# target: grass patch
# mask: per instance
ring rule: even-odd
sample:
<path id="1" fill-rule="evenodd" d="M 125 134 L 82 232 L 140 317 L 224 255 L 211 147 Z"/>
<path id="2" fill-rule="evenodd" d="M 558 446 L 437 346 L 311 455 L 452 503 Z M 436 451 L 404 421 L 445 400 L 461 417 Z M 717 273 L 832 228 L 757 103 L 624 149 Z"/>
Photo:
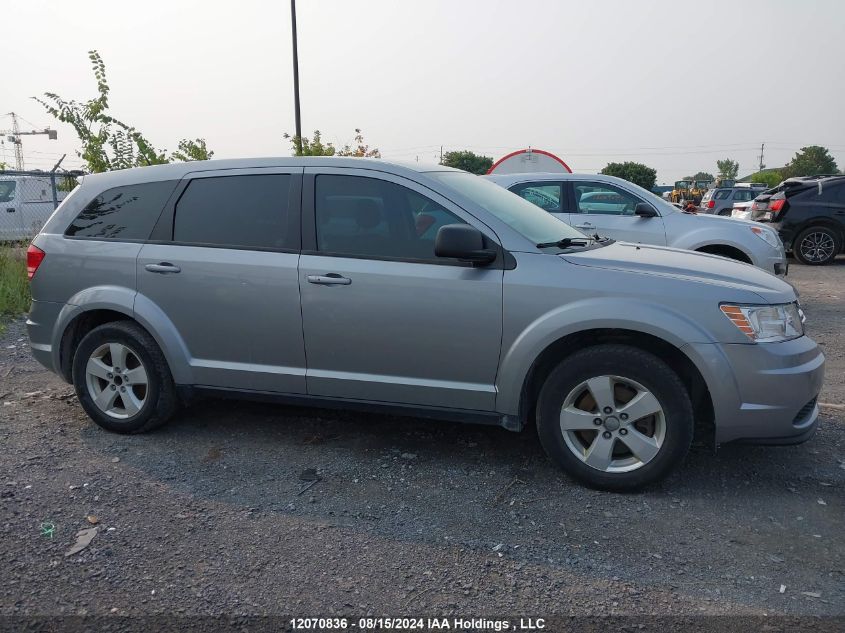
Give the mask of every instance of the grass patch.
<path id="1" fill-rule="evenodd" d="M 0 244 L 0 332 L 6 329 L 4 323 L 8 318 L 18 316 L 29 310 L 31 300 L 26 268 L 26 249 L 18 244 Z"/>

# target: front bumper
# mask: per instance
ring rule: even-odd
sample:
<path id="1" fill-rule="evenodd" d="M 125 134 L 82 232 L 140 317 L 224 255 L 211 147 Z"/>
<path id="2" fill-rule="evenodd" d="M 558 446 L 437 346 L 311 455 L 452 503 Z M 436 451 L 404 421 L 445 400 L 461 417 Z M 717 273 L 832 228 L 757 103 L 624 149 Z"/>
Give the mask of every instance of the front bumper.
<path id="1" fill-rule="evenodd" d="M 781 277 L 785 276 L 788 271 L 788 263 L 785 250 L 782 244 L 776 249 L 768 247 L 765 253 L 757 255 L 758 260 L 754 262 L 756 266 L 762 268 L 766 271 Z"/>
<path id="2" fill-rule="evenodd" d="M 737 441 L 774 444 L 800 443 L 810 438 L 815 431 L 819 411 L 817 399 L 823 383 L 825 357 L 817 345 L 809 336 L 802 337 L 780 343 L 742 344 L 688 344 L 684 349 L 700 369 L 709 389 L 715 413 L 716 443 Z"/>

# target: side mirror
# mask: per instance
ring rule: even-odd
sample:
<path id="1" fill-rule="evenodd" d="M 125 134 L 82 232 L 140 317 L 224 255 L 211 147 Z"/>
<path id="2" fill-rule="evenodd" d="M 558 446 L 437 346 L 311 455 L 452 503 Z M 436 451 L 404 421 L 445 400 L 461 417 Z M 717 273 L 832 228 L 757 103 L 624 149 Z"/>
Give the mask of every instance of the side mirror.
<path id="1" fill-rule="evenodd" d="M 649 218 L 656 217 L 657 213 L 655 209 L 650 205 L 643 202 L 639 202 L 636 206 L 634 210 L 634 214 L 640 217 L 645 218 Z"/>
<path id="2" fill-rule="evenodd" d="M 461 224 L 442 225 L 438 231 L 435 240 L 434 251 L 436 256 L 452 258 L 477 264 L 488 264 L 496 259 L 496 251 L 485 247 L 483 234 L 472 226 Z"/>

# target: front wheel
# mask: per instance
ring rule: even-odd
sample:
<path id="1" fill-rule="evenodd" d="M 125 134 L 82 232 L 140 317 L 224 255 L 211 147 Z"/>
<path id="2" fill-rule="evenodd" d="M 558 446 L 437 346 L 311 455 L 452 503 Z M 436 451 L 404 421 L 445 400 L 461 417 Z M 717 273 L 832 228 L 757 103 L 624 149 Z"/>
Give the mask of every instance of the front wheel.
<path id="1" fill-rule="evenodd" d="M 832 262 L 841 249 L 840 241 L 836 233 L 828 227 L 821 226 L 807 228 L 796 237 L 793 249 L 795 256 L 801 263 L 809 265 L 824 265 Z"/>
<path id="2" fill-rule="evenodd" d="M 119 433 L 138 433 L 153 429 L 167 421 L 176 410 L 178 401 L 170 371 L 162 352 L 153 338 L 137 324 L 127 321 L 106 323 L 90 331 L 79 343 L 73 361 L 73 381 L 80 404 L 93 421 L 107 430 Z"/>
<path id="3" fill-rule="evenodd" d="M 682 462 L 692 442 L 694 420 L 692 405 L 684 384 L 673 370 L 657 357 L 641 349 L 619 344 L 603 344 L 580 351 L 566 358 L 548 377 L 540 392 L 538 403 L 538 433 L 545 451 L 561 468 L 574 478 L 594 488 L 618 491 L 632 491 L 662 479 Z"/>

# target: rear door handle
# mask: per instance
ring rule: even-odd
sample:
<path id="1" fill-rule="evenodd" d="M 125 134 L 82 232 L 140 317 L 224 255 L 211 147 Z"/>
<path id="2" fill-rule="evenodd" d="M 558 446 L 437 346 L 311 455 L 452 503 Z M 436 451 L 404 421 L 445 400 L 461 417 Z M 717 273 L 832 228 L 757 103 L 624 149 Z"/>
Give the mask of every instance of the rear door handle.
<path id="1" fill-rule="evenodd" d="M 11 207 L 12 208 L 7 208 L 6 211 L 8 213 L 13 213 L 15 212 L 15 208 Z"/>
<path id="2" fill-rule="evenodd" d="M 320 285 L 350 285 L 352 280 L 336 273 L 329 273 L 325 275 L 308 275 L 306 278 L 309 283 Z"/>
<path id="3" fill-rule="evenodd" d="M 162 262 L 158 264 L 146 264 L 144 269 L 150 272 L 162 274 L 177 273 L 181 271 L 180 267 L 166 262 Z"/>

